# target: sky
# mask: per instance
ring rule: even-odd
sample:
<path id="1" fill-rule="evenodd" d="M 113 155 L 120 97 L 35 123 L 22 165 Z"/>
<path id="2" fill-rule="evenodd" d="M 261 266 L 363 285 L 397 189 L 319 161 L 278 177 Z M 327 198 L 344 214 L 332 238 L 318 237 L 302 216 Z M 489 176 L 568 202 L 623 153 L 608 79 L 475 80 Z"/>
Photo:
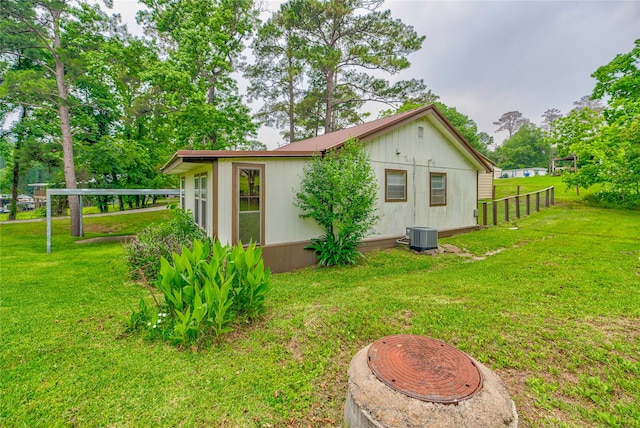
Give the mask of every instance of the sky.
<path id="1" fill-rule="evenodd" d="M 618 54 L 631 52 L 635 39 L 640 39 L 640 1 L 469 1 L 387 0 L 381 8 L 391 10 L 392 17 L 412 26 L 421 35 L 427 36 L 422 49 L 409 57 L 411 67 L 388 79 L 423 79 L 429 89 L 440 97 L 440 101 L 473 119 L 481 130 L 493 136 L 498 145 L 507 137 L 507 132 L 495 133 L 496 127 L 493 123 L 504 113 L 516 110 L 536 124 L 540 124 L 545 110 L 555 108 L 566 114 L 582 96 L 590 94 L 596 82 L 590 75 L 600 66 L 607 64 Z M 115 0 L 113 12 L 120 13 L 132 32 L 136 33 L 135 14 L 139 4 L 134 0 Z M 277 130 L 262 127 L 257 137 L 271 149 L 283 142 Z M 265 1 L 265 6 L 272 11 L 277 10 L 281 1 Z M 385 106 L 371 105 L 368 110 L 376 112 Z M 257 112 L 261 103 L 256 102 L 250 106 Z M 247 83 L 238 81 L 242 92 Z"/>

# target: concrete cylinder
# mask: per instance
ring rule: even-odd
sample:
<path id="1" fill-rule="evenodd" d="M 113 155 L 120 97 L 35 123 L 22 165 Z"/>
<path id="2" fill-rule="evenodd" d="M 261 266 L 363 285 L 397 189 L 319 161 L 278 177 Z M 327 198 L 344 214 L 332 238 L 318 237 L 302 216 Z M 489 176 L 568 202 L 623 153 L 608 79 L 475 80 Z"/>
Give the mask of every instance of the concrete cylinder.
<path id="1" fill-rule="evenodd" d="M 432 427 L 445 428 L 494 428 L 498 427 L 517 428 L 518 418 L 514 404 L 500 379 L 486 367 L 470 357 L 482 376 L 482 387 L 470 397 L 452 404 L 445 404 L 413 398 L 385 384 L 377 377 L 369 366 L 369 345 L 358 352 L 351 362 L 348 372 L 348 392 L 344 412 L 344 426 L 351 428 Z"/>

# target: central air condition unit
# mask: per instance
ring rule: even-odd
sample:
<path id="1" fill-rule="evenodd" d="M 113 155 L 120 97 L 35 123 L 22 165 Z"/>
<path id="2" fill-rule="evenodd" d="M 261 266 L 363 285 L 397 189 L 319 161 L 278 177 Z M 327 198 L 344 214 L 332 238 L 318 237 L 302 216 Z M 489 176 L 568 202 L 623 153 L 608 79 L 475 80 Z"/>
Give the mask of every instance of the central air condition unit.
<path id="1" fill-rule="evenodd" d="M 433 228 L 425 227 L 406 227 L 406 237 L 409 241 L 409 248 L 420 251 L 434 249 L 438 249 L 438 230 Z"/>

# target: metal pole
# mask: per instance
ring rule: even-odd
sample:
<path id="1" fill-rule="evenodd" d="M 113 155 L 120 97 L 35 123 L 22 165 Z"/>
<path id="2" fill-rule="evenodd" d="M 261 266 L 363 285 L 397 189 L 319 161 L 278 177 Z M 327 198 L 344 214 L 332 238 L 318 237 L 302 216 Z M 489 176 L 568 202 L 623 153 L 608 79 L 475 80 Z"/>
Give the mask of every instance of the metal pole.
<path id="1" fill-rule="evenodd" d="M 79 224 L 79 233 L 80 237 L 84 236 L 83 229 L 83 200 L 81 195 L 78 196 L 79 200 L 80 211 Z"/>
<path id="2" fill-rule="evenodd" d="M 47 242 L 47 254 L 51 254 L 51 195 L 50 195 L 48 190 L 47 189 L 46 196 L 46 220 Z"/>

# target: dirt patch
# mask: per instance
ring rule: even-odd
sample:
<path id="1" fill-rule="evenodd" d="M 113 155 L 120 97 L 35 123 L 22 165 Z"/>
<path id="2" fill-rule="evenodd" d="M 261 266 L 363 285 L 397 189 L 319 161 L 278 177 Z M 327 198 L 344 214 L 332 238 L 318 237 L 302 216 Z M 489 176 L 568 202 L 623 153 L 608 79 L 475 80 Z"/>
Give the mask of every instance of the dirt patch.
<path id="1" fill-rule="evenodd" d="M 104 242 L 123 241 L 127 241 L 133 239 L 136 235 L 121 235 L 117 236 L 98 237 L 75 241 L 76 244 L 82 244 L 97 243 Z"/>
<path id="2" fill-rule="evenodd" d="M 121 231 L 121 226 L 116 224 L 108 225 L 103 224 L 99 223 L 92 223 L 83 225 L 83 229 L 85 232 L 98 233 L 115 233 Z"/>

